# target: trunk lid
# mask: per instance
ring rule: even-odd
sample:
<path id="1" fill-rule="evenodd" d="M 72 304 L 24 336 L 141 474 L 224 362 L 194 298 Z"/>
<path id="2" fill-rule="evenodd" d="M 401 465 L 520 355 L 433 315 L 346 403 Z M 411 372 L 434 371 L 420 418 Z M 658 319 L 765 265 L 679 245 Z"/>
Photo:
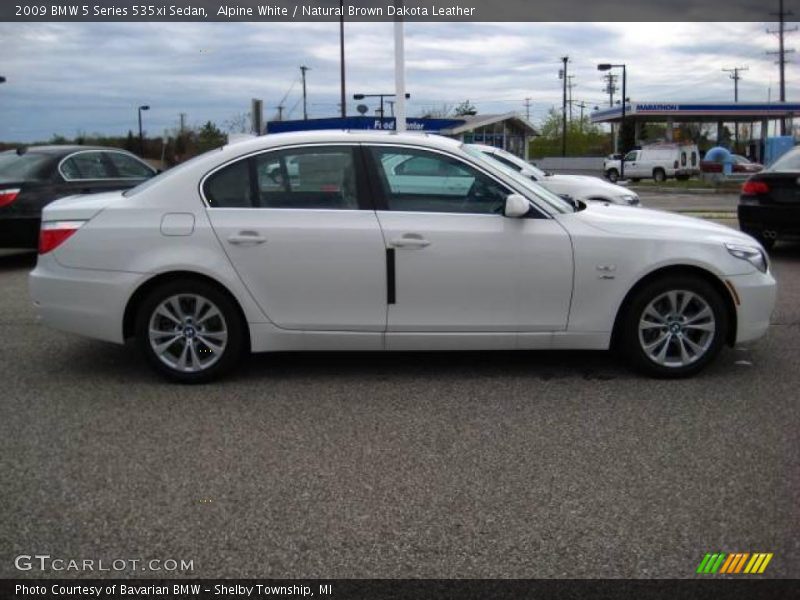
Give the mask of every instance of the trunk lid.
<path id="1" fill-rule="evenodd" d="M 43 210 L 42 221 L 90 220 L 110 204 L 122 198 L 122 191 L 115 191 L 93 194 L 71 196 L 59 199 L 47 205 Z"/>

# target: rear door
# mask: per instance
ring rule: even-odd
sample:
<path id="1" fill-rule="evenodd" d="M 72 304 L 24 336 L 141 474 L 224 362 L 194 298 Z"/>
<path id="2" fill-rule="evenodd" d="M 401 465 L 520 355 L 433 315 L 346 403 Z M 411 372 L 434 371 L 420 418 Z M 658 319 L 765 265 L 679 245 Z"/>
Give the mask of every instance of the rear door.
<path id="1" fill-rule="evenodd" d="M 295 330 L 384 332 L 387 296 L 386 257 L 382 234 L 363 182 L 363 171 L 356 166 L 362 159 L 357 145 L 340 145 L 313 145 L 271 150 L 233 161 L 207 175 L 202 184 L 210 221 L 225 251 L 242 280 L 267 316 L 278 327 Z"/>

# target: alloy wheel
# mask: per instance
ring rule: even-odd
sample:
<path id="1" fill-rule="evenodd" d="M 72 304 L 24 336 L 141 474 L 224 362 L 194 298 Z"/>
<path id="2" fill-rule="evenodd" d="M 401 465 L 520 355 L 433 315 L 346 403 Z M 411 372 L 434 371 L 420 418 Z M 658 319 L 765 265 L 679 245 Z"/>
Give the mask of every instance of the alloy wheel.
<path id="1" fill-rule="evenodd" d="M 659 295 L 648 304 L 642 313 L 638 325 L 638 335 L 641 348 L 649 359 L 659 365 L 671 368 L 681 368 L 695 362 L 704 356 L 713 344 L 717 328 L 713 310 L 707 301 L 697 293 L 686 290 L 671 290 Z"/>
<path id="2" fill-rule="evenodd" d="M 222 312 L 212 301 L 198 294 L 178 294 L 167 298 L 157 305 L 150 318 L 148 335 L 151 348 L 160 361 L 172 369 L 185 373 L 195 373 L 203 371 L 215 364 L 223 354 L 228 342 L 228 327 Z"/>

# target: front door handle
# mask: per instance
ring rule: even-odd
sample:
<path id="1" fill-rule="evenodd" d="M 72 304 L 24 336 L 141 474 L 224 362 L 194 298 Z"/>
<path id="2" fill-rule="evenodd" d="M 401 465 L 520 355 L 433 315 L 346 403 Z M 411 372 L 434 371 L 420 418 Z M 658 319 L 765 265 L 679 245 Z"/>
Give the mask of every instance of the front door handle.
<path id="1" fill-rule="evenodd" d="M 227 238 L 228 242 L 235 245 L 256 244 L 260 244 L 266 242 L 266 238 L 253 231 L 242 231 L 232 235 Z"/>
<path id="2" fill-rule="evenodd" d="M 390 245 L 395 248 L 423 248 L 430 245 L 430 241 L 429 241 L 418 234 L 404 234 L 403 236 L 394 239 L 390 241 Z"/>

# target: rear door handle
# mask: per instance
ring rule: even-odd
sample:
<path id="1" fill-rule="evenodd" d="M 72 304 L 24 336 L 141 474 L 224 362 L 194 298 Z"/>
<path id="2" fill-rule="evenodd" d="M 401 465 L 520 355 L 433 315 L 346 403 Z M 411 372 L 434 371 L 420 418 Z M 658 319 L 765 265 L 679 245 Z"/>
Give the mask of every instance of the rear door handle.
<path id="1" fill-rule="evenodd" d="M 241 231 L 236 234 L 232 234 L 227 238 L 228 242 L 235 245 L 256 244 L 260 244 L 266 242 L 266 238 L 253 231 Z"/>
<path id="2" fill-rule="evenodd" d="M 429 241 L 418 234 L 406 234 L 390 241 L 390 246 L 397 248 L 423 248 L 430 245 L 430 241 Z"/>

